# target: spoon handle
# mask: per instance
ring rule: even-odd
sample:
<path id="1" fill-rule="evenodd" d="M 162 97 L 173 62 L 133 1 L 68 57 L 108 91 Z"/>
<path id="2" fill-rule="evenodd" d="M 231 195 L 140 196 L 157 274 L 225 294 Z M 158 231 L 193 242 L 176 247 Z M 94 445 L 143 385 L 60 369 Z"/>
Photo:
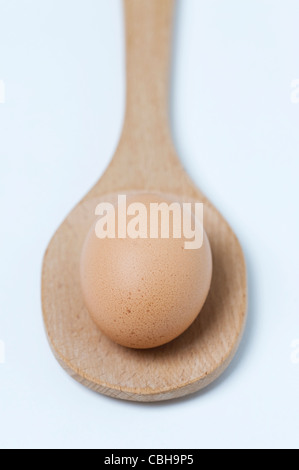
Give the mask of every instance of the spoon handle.
<path id="1" fill-rule="evenodd" d="M 202 198 L 182 166 L 173 143 L 170 129 L 168 113 L 169 85 L 172 28 L 174 7 L 175 0 L 124 0 L 126 31 L 127 85 L 126 111 L 122 135 L 114 156 L 107 170 L 88 197 L 97 197 L 102 194 L 133 190 L 160 192 L 179 195 L 189 195 L 193 198 Z"/>
<path id="2" fill-rule="evenodd" d="M 124 0 L 126 31 L 127 69 L 127 97 L 125 123 L 125 131 L 141 134 L 145 133 L 154 138 L 157 134 L 157 128 L 164 129 L 168 127 L 169 71 L 170 67 L 172 24 L 174 5 L 174 0 Z"/>

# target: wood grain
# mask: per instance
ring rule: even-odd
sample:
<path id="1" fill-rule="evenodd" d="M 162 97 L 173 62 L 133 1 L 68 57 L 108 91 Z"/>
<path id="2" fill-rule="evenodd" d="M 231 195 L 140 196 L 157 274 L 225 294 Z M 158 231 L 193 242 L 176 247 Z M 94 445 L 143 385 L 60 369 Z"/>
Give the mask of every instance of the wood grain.
<path id="1" fill-rule="evenodd" d="M 136 401 L 158 401 L 176 398 L 195 392 L 210 384 L 226 369 L 238 348 L 246 322 L 247 294 L 245 261 L 239 242 L 225 220 L 195 185 L 183 169 L 172 143 L 168 120 L 168 80 L 173 8 L 173 0 L 124 0 L 125 6 L 127 46 L 127 108 L 123 132 L 115 156 L 102 178 L 66 219 L 54 236 L 45 254 L 42 277 L 42 300 L 44 320 L 50 345 L 57 359 L 65 370 L 75 379 L 84 385 L 98 392 L 112 397 Z M 175 194 L 180 199 L 205 202 L 205 217 L 204 224 L 210 240 L 213 254 L 214 271 L 210 294 L 203 310 L 193 325 L 181 337 L 166 345 L 152 350 L 140 351 L 127 349 L 117 345 L 106 338 L 92 322 L 84 305 L 80 287 L 79 262 L 83 242 L 94 219 L 95 206 L 109 194 L 138 191 L 144 191 Z"/>

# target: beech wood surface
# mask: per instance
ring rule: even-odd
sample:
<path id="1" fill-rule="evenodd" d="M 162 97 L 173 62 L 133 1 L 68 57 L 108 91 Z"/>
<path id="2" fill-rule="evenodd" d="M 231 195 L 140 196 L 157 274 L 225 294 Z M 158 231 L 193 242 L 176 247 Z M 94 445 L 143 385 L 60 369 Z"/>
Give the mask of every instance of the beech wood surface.
<path id="1" fill-rule="evenodd" d="M 172 142 L 168 117 L 169 68 L 170 62 L 172 21 L 174 6 L 174 0 L 124 0 L 125 10 L 127 53 L 127 103 L 124 127 L 116 153 L 110 165 L 100 180 L 69 215 L 54 236 L 45 254 L 42 276 L 42 301 L 44 321 L 50 345 L 56 358 L 65 370 L 76 380 L 95 391 L 116 398 L 128 400 L 149 402 L 177 398 L 200 390 L 218 378 L 227 367 L 236 353 L 246 322 L 247 298 L 246 267 L 241 247 L 235 235 L 225 220 L 195 185 L 182 167 Z M 109 194 L 139 191 L 173 194 L 186 201 L 205 202 L 204 225 L 210 240 L 213 256 L 214 269 L 211 290 L 204 308 L 193 325 L 179 338 L 164 346 L 151 350 L 133 350 L 122 347 L 112 342 L 103 335 L 91 320 L 84 304 L 80 288 L 79 265 L 82 246 L 88 231 L 95 219 L 94 211 L 97 204 Z"/>

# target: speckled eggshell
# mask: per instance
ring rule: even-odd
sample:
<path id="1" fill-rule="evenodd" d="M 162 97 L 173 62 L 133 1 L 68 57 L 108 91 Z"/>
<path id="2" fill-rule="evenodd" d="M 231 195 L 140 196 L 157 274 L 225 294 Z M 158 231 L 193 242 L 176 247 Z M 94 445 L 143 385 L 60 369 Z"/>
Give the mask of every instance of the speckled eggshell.
<path id="1" fill-rule="evenodd" d="M 97 239 L 94 225 L 87 236 L 81 256 L 81 284 L 86 306 L 95 323 L 106 336 L 122 346 L 139 349 L 154 348 L 169 342 L 184 332 L 193 322 L 200 312 L 206 300 L 211 285 L 212 269 L 212 256 L 209 241 L 205 233 L 203 247 L 196 250 L 184 250 L 185 239 L 161 239 L 128 239 Z M 140 193 L 127 196 L 128 203 L 141 202 L 149 209 L 152 202 L 170 202 L 167 196 Z M 114 197 L 113 201 L 117 210 Z"/>

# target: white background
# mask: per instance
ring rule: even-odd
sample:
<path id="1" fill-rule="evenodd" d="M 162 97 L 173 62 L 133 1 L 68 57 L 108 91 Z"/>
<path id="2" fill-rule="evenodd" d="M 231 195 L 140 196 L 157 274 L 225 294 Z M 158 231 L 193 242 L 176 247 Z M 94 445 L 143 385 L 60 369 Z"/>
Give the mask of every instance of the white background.
<path id="1" fill-rule="evenodd" d="M 299 338 L 299 225 L 298 221 L 299 183 L 299 104 L 292 103 L 292 81 L 299 78 L 299 0 L 181 0 L 177 2 L 172 77 L 171 117 L 174 140 L 183 163 L 194 179 L 230 222 L 242 243 L 248 263 L 250 298 L 248 327 L 241 348 L 229 369 L 216 383 L 197 395 L 171 403 L 147 405 L 122 402 L 96 395 L 76 383 L 64 373 L 51 354 L 43 329 L 40 299 L 40 274 L 43 253 L 57 226 L 103 172 L 114 152 L 120 132 L 124 113 L 124 36 L 121 0 L 0 0 L 0 78 L 6 86 L 5 103 L 0 104 L 0 339 L 5 343 L 6 357 L 0 368 L 0 448 L 224 448 L 299 447 L 299 355 L 291 344 Z"/>

